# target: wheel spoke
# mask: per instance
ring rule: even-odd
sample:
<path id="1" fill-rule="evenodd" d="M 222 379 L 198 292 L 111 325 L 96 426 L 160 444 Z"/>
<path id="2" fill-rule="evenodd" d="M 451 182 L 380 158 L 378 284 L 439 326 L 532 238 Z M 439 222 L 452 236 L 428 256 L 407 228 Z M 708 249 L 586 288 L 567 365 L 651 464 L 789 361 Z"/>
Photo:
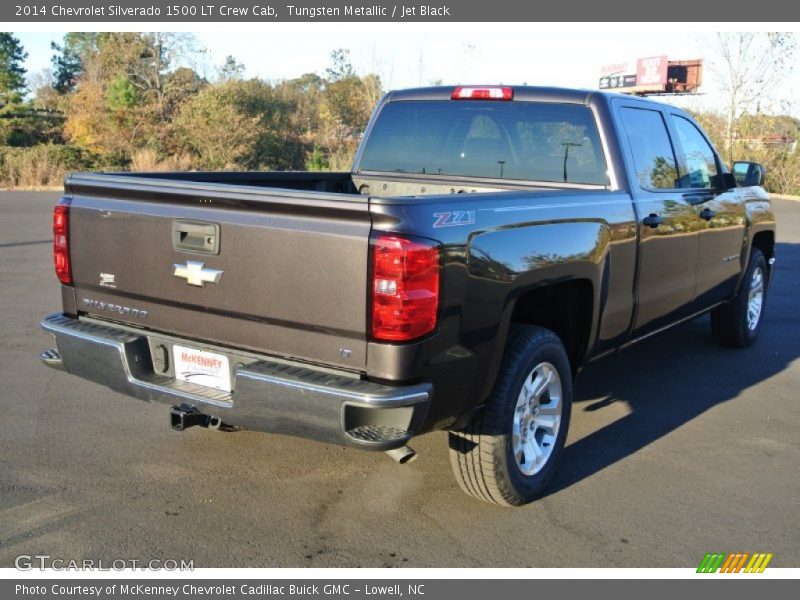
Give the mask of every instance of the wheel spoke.
<path id="1" fill-rule="evenodd" d="M 540 462 L 543 455 L 542 449 L 539 446 L 533 436 L 529 437 L 524 446 L 524 453 L 526 458 L 534 465 Z"/>
<path id="2" fill-rule="evenodd" d="M 755 269 L 751 278 L 747 309 L 746 315 L 748 328 L 754 332 L 757 327 L 760 319 L 763 305 L 764 289 L 764 275 L 761 268 Z"/>
<path id="3" fill-rule="evenodd" d="M 751 281 L 751 289 L 755 289 L 760 288 L 763 282 L 763 275 L 760 269 L 756 269 L 753 274 Z"/>
<path id="4" fill-rule="evenodd" d="M 541 414 L 534 418 L 534 422 L 538 428 L 544 429 L 551 433 L 555 431 L 559 421 L 558 417 L 554 415 L 543 415 Z"/>
<path id="5" fill-rule="evenodd" d="M 540 398 L 541 396 L 553 380 L 553 372 L 543 366 L 541 374 L 538 374 L 533 384 L 533 397 Z"/>
<path id="6" fill-rule="evenodd" d="M 534 371 L 527 377 L 524 384 L 521 392 L 521 396 L 520 400 L 528 401 L 533 395 L 535 387 L 535 383 L 533 379 L 536 372 Z"/>
<path id="7" fill-rule="evenodd" d="M 549 397 L 549 402 L 539 405 L 539 410 L 538 414 L 549 415 L 560 415 L 561 413 L 560 396 L 551 393 Z"/>
<path id="8" fill-rule="evenodd" d="M 542 448 L 550 450 L 555 442 L 555 435 L 549 435 L 545 434 L 542 438 L 540 443 Z"/>

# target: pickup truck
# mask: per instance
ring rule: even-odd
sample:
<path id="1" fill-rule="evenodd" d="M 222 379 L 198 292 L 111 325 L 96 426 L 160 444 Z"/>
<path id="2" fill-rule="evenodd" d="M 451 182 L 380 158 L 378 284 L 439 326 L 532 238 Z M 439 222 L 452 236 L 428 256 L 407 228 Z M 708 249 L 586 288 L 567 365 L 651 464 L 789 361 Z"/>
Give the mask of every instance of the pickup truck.
<path id="1" fill-rule="evenodd" d="M 41 323 L 56 345 L 40 355 L 43 363 L 141 400 L 167 403 L 172 427 L 244 428 L 387 452 L 402 464 L 416 455 L 407 445 L 413 436 L 446 429 L 454 475 L 466 493 L 503 506 L 522 505 L 542 495 L 557 466 L 567 436 L 574 382 L 583 365 L 689 319 L 710 312 L 712 333 L 724 346 L 749 347 L 759 334 L 774 257 L 775 225 L 761 164 L 741 162 L 728 169 L 701 129 L 685 111 L 642 98 L 592 91 L 536 87 L 477 86 L 412 89 L 387 93 L 373 113 L 349 173 L 269 172 L 70 174 L 54 213 L 54 258 L 63 307 Z"/>

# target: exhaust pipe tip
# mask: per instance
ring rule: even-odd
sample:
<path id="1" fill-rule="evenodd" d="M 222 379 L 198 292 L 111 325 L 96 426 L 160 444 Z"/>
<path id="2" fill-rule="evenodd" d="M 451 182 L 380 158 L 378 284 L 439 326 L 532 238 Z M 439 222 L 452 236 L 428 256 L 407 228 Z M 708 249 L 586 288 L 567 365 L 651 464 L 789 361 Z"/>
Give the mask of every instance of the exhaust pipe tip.
<path id="1" fill-rule="evenodd" d="M 407 445 L 386 451 L 387 456 L 388 455 L 399 464 L 407 464 L 413 462 L 417 457 L 417 453 Z"/>

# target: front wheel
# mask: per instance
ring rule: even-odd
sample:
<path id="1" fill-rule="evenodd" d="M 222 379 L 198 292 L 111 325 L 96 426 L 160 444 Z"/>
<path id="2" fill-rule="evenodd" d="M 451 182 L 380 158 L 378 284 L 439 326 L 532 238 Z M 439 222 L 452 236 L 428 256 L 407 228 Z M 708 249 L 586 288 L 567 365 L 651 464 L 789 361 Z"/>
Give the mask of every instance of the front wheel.
<path id="1" fill-rule="evenodd" d="M 762 324 L 767 290 L 769 273 L 766 260 L 761 251 L 754 248 L 751 253 L 746 271 L 739 291 L 735 297 L 727 303 L 711 311 L 711 320 L 712 332 L 718 343 L 727 346 L 743 348 L 752 345 L 756 340 Z"/>
<path id="2" fill-rule="evenodd" d="M 509 506 L 527 504 L 542 494 L 553 475 L 566 439 L 570 418 L 572 394 L 572 375 L 568 358 L 561 340 L 551 331 L 537 326 L 517 325 L 512 327 L 497 382 L 481 413 L 463 430 L 451 431 L 449 437 L 451 465 L 461 488 L 468 494 L 489 502 Z"/>

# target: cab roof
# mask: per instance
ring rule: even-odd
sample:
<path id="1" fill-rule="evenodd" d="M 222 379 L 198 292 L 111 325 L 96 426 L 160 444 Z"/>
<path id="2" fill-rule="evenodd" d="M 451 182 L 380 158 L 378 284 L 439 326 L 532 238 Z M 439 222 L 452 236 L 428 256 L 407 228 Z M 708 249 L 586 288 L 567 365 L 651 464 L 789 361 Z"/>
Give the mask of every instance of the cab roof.
<path id="1" fill-rule="evenodd" d="M 458 87 L 481 88 L 513 88 L 513 101 L 552 102 L 589 105 L 592 98 L 603 97 L 609 98 L 621 97 L 646 103 L 661 105 L 661 103 L 635 96 L 624 95 L 619 93 L 587 89 L 537 86 L 522 86 L 494 84 L 486 85 L 441 86 L 414 88 L 391 91 L 386 95 L 385 102 L 395 101 L 450 100 L 454 90 Z"/>

